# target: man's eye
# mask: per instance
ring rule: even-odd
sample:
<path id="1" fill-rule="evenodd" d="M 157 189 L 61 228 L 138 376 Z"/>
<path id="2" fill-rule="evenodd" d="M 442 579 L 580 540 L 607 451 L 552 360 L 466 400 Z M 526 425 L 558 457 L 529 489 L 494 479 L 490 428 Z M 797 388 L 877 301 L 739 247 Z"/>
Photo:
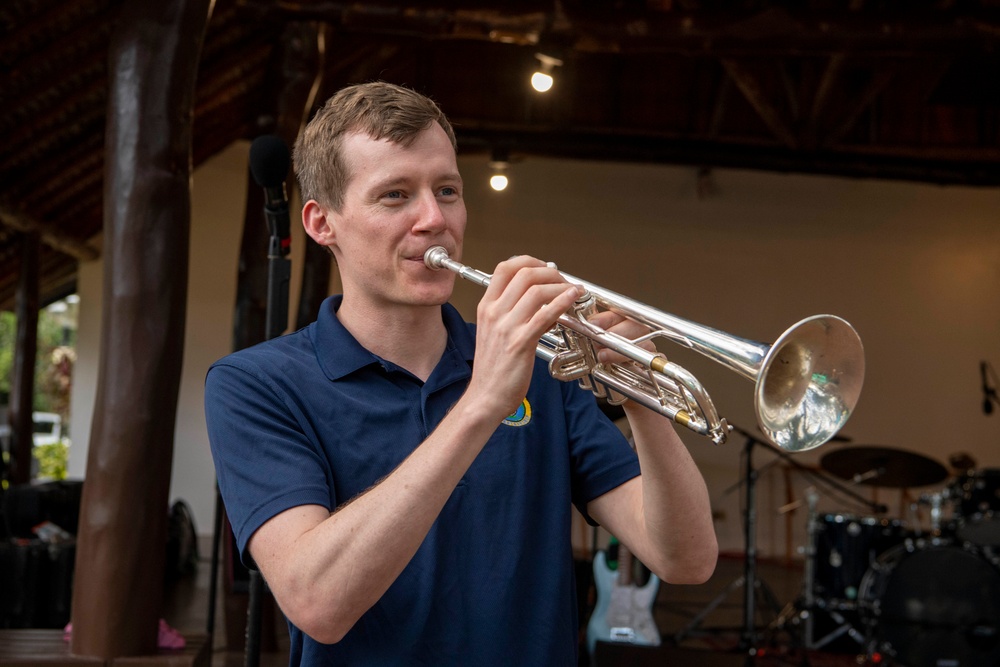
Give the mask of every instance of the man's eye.
<path id="1" fill-rule="evenodd" d="M 394 199 L 398 199 L 402 198 L 402 193 L 399 191 L 391 191 L 393 192 L 388 192 L 383 195 L 384 198 Z"/>
<path id="2" fill-rule="evenodd" d="M 441 195 L 446 196 L 454 196 L 458 194 L 457 188 L 452 187 L 444 187 L 441 191 Z"/>

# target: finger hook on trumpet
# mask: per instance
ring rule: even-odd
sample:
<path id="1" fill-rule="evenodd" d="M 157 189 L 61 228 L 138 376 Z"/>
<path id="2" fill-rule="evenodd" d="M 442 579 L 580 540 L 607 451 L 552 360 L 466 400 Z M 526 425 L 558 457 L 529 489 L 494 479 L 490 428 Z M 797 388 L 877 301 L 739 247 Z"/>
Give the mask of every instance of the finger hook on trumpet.
<path id="1" fill-rule="evenodd" d="M 647 350 L 640 343 L 660 336 L 697 352 L 755 382 L 754 405 L 759 427 L 770 442 L 785 450 L 795 452 L 816 448 L 829 440 L 846 423 L 859 398 L 864 376 L 864 349 L 854 327 L 839 317 L 821 314 L 804 319 L 788 329 L 771 345 L 753 342 L 666 313 L 565 273 L 560 273 L 568 282 L 582 286 L 587 293 L 541 338 L 536 349 L 537 356 L 549 362 L 549 372 L 562 381 L 577 380 L 582 387 L 618 403 L 629 398 L 722 445 L 731 427 L 719 417 L 709 394 L 694 376 L 659 353 Z M 650 328 L 649 334 L 632 341 L 592 324 L 587 318 L 599 309 L 610 310 Z M 446 248 L 437 245 L 425 251 L 424 262 L 431 269 L 447 268 L 479 286 L 488 287 L 491 276 L 449 258 Z M 622 363 L 599 363 L 593 349 L 595 343 L 613 350 L 630 360 Z"/>

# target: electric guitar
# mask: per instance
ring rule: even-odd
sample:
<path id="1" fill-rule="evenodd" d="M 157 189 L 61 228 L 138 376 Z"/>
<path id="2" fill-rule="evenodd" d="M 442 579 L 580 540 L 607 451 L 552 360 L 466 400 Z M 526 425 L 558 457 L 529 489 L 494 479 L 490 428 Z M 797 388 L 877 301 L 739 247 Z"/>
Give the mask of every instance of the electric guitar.
<path id="1" fill-rule="evenodd" d="M 597 641 L 623 642 L 644 645 L 657 646 L 661 644 L 661 637 L 652 615 L 652 608 L 658 592 L 660 581 L 656 575 L 651 573 L 648 582 L 640 587 L 634 583 L 632 573 L 632 556 L 624 544 L 618 543 L 618 569 L 611 569 L 607 563 L 607 551 L 598 551 L 595 556 L 593 566 L 597 597 L 596 607 L 588 623 L 587 644 L 588 651 L 593 659 Z"/>

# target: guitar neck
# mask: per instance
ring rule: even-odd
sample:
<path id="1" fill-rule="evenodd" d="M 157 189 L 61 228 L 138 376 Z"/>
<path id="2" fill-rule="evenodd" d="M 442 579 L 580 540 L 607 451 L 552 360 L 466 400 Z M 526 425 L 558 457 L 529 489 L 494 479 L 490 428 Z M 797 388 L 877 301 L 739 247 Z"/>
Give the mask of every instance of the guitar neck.
<path id="1" fill-rule="evenodd" d="M 623 543 L 618 542 L 618 554 L 617 581 L 619 585 L 626 586 L 633 584 L 633 558 L 631 553 Z"/>

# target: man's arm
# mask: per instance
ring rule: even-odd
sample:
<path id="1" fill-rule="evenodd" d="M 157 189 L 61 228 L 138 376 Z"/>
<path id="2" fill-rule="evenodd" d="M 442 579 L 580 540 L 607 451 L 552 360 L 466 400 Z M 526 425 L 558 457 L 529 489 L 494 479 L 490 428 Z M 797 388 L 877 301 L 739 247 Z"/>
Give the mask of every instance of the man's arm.
<path id="1" fill-rule="evenodd" d="M 700 472 L 669 420 L 643 407 L 627 402 L 625 408 L 633 433 L 640 462 L 641 475 L 595 499 L 588 504 L 588 511 L 594 519 L 629 547 L 636 557 L 665 581 L 672 583 L 703 583 L 713 574 L 717 560 L 718 549 L 707 488 Z"/>
<path id="2" fill-rule="evenodd" d="M 498 423 L 486 416 L 474 400 L 461 399 L 433 433 L 388 477 L 332 514 L 318 505 L 299 506 L 281 513 L 264 523 L 250 539 L 249 549 L 284 613 L 294 624 L 319 642 L 330 643 L 338 642 L 362 615 L 381 597 L 414 555 L 449 496 Z"/>
<path id="3" fill-rule="evenodd" d="M 436 429 L 397 469 L 365 493 L 333 512 L 314 505 L 297 507 L 280 513 L 263 524 L 250 539 L 249 549 L 283 611 L 294 624 L 319 642 L 338 642 L 355 623 L 382 596 L 416 552 L 451 493 L 502 419 L 517 407 L 528 390 L 538 338 L 578 296 L 576 289 L 568 286 L 554 270 L 531 258 L 518 258 L 499 265 L 477 313 L 477 352 L 473 374 L 466 392 Z"/>
<path id="4" fill-rule="evenodd" d="M 631 428 L 640 462 L 641 475 L 591 501 L 587 508 L 592 517 L 630 548 L 637 558 L 664 580 L 673 583 L 703 583 L 712 575 L 717 561 L 718 549 L 708 492 L 703 477 L 670 420 L 630 400 L 623 405 Z M 631 340 L 647 330 L 643 326 L 606 311 L 590 320 Z M 606 348 L 598 352 L 600 361 L 625 360 Z"/>

